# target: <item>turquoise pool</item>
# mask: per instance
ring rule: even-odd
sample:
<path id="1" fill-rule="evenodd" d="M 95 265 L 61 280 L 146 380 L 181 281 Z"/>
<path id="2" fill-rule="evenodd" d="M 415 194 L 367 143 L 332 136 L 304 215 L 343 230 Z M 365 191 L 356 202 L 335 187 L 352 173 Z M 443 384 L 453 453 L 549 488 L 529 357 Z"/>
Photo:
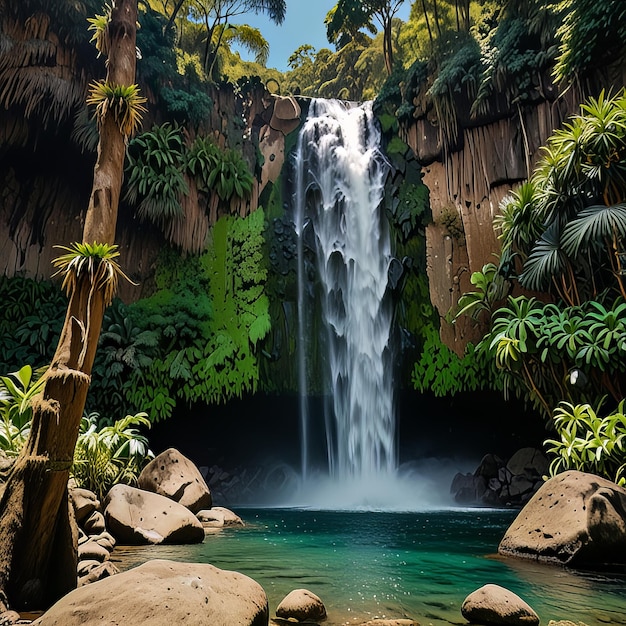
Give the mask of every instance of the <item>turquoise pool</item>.
<path id="1" fill-rule="evenodd" d="M 258 581 L 267 591 L 272 616 L 279 601 L 292 589 L 305 587 L 321 597 L 328 610 L 328 626 L 356 623 L 369 619 L 411 617 L 423 625 L 466 624 L 459 607 L 467 595 L 487 582 L 499 584 L 518 594 L 536 610 L 545 626 L 551 619 L 581 621 L 590 626 L 626 623 L 626 571 L 607 573 L 582 572 L 500 557 L 496 553 L 499 540 L 515 515 L 515 511 L 483 509 L 452 509 L 415 512 L 334 511 L 293 508 L 236 508 L 246 524 L 245 528 L 224 529 L 207 536 L 202 544 L 187 546 L 118 547 L 112 556 L 124 570 L 151 558 L 161 558 L 210 563 L 221 568 L 239 571 Z"/>

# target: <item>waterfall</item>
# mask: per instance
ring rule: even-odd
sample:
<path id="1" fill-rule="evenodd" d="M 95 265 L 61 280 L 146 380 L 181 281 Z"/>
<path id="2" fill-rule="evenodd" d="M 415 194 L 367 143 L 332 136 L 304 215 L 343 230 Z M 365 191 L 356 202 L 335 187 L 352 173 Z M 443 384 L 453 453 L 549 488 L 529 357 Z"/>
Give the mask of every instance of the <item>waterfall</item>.
<path id="1" fill-rule="evenodd" d="M 392 384 L 393 357 L 390 342 L 392 311 L 387 288 L 391 249 L 387 222 L 381 207 L 388 166 L 379 148 L 380 133 L 369 102 L 359 106 L 331 100 L 313 100 L 299 137 L 295 158 L 294 216 L 298 243 L 298 300 L 299 322 L 298 361 L 301 392 L 302 474 L 305 479 L 312 470 L 309 449 L 310 410 L 307 402 L 308 354 L 313 342 L 319 342 L 326 352 L 321 359 L 327 368 L 324 375 L 328 405 L 325 423 L 329 475 L 335 479 L 368 479 L 395 473 L 397 464 L 395 413 Z M 312 291 L 306 260 L 309 251 L 315 267 L 315 290 L 320 299 L 324 333 L 323 337 L 311 337 L 312 315 L 310 300 Z"/>

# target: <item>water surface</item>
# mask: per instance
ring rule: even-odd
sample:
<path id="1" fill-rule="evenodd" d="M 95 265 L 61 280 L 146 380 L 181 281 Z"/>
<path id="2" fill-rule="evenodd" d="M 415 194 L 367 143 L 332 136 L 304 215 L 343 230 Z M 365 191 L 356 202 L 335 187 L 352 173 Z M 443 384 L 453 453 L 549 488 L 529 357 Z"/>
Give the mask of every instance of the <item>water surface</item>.
<path id="1" fill-rule="evenodd" d="M 272 617 L 280 600 L 293 589 L 306 588 L 320 596 L 328 611 L 328 626 L 357 623 L 376 618 L 414 618 L 422 625 L 466 624 L 459 608 L 467 595 L 487 583 L 499 584 L 518 594 L 536 610 L 545 626 L 551 619 L 581 621 L 590 626 L 626 623 L 626 572 L 604 573 L 582 572 L 497 556 L 497 546 L 504 532 L 516 515 L 516 511 L 483 509 L 455 509 L 413 512 L 327 511 L 304 509 L 249 509 L 236 509 L 247 525 L 243 528 L 224 529 L 207 536 L 202 544 L 182 546 L 117 547 L 112 556 L 123 570 L 152 558 L 211 563 L 220 568 L 242 572 L 259 582 L 267 593 Z"/>

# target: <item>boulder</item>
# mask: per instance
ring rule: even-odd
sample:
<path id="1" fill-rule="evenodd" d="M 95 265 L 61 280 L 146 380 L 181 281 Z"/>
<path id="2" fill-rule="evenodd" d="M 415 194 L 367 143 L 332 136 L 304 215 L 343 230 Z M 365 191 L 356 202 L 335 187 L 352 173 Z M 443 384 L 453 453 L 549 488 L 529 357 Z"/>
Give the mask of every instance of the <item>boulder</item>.
<path id="1" fill-rule="evenodd" d="M 119 573 L 119 569 L 110 561 L 83 568 L 83 573 L 79 574 L 78 583 L 79 587 L 84 585 L 93 583 L 108 577 Z M 80 564 L 87 563 L 92 564 L 94 561 L 87 561 Z"/>
<path id="2" fill-rule="evenodd" d="M 195 515 L 182 505 L 164 496 L 125 485 L 118 484 L 111 489 L 105 499 L 105 516 L 107 529 L 120 544 L 131 545 L 167 543 L 201 543 L 204 538 L 204 528 Z"/>
<path id="3" fill-rule="evenodd" d="M 514 593 L 498 585 L 487 584 L 470 594 L 462 604 L 461 611 L 464 618 L 472 623 L 487 626 L 493 625 L 510 626 L 535 626 L 539 624 L 540 620 L 537 614 L 527 603 Z"/>
<path id="4" fill-rule="evenodd" d="M 110 552 L 112 552 L 115 546 L 116 542 L 115 538 L 109 533 L 106 531 L 98 535 L 94 535 L 89 538 Z"/>
<path id="5" fill-rule="evenodd" d="M 152 492 L 169 498 L 181 504 L 194 513 L 212 506 L 212 498 L 209 488 L 196 465 L 174 448 L 170 448 L 161 453 L 145 466 L 138 479 L 138 487 L 143 490 Z"/>
<path id="6" fill-rule="evenodd" d="M 69 489 L 69 497 L 74 509 L 76 521 L 79 526 L 95 512 L 100 510 L 100 503 L 95 493 L 87 489 L 75 487 Z"/>
<path id="7" fill-rule="evenodd" d="M 530 447 L 518 449 L 509 460 L 506 466 L 512 475 L 523 475 L 529 479 L 534 478 L 540 478 L 548 473 L 549 469 L 549 461 L 543 451 Z"/>
<path id="8" fill-rule="evenodd" d="M 500 554 L 549 562 L 574 565 L 626 562 L 626 490 L 610 481 L 591 474 L 571 470 L 558 475 L 545 482 L 523 508 L 506 532 L 497 549 Z"/>
<path id="9" fill-rule="evenodd" d="M 258 583 L 241 573 L 219 569 L 211 565 L 154 560 L 134 568 L 72 591 L 60 600 L 34 622 L 32 626 L 80 626 L 85 624 L 163 626 L 183 624 L 187 626 L 267 626 L 269 618 L 268 600 L 264 590 Z"/>
<path id="10" fill-rule="evenodd" d="M 212 507 L 211 509 L 199 511 L 196 515 L 200 522 L 206 527 L 214 527 L 216 528 L 228 526 L 244 526 L 242 519 L 229 509 L 222 507 Z"/>
<path id="11" fill-rule="evenodd" d="M 301 107 L 293 96 L 282 96 L 274 95 L 274 104 L 272 116 L 270 120 L 269 125 L 272 129 L 277 130 L 286 135 L 297 128 L 300 123 Z"/>
<path id="12" fill-rule="evenodd" d="M 306 589 L 295 589 L 288 594 L 279 604 L 276 610 L 276 617 L 290 620 L 294 619 L 298 621 L 321 621 L 326 619 L 326 609 L 322 601 L 317 595 Z"/>
<path id="13" fill-rule="evenodd" d="M 105 520 L 103 515 L 99 510 L 94 510 L 83 522 L 81 526 L 84 532 L 88 535 L 101 534 L 106 530 Z"/>
<path id="14" fill-rule="evenodd" d="M 468 473 L 464 474 L 459 472 L 453 478 L 450 490 L 454 497 L 455 501 L 460 504 L 475 504 L 481 502 L 486 493 L 488 488 L 486 479 L 482 476 Z"/>
<path id="15" fill-rule="evenodd" d="M 88 560 L 95 560 L 99 562 L 103 562 L 109 559 L 110 551 L 106 548 L 102 546 L 95 541 L 90 539 L 90 540 L 78 546 L 78 557 L 79 561 Z"/>

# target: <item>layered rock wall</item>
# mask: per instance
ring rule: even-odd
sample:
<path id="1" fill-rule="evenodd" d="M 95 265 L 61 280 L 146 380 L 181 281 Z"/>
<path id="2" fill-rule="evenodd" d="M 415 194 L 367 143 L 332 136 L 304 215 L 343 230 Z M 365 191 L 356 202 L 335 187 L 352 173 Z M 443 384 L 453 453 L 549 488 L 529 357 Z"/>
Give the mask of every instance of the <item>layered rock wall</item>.
<path id="1" fill-rule="evenodd" d="M 569 115 L 577 111 L 579 102 L 578 93 L 573 90 L 555 100 L 544 100 L 529 106 L 516 108 L 505 114 L 475 121 L 474 125 L 459 129 L 459 138 L 453 148 L 444 149 L 436 126 L 425 115 L 404 129 L 404 139 L 415 153 L 423 167 L 424 183 L 429 187 L 433 223 L 427 227 L 427 266 L 431 300 L 441 316 L 441 340 L 461 355 L 468 341 L 475 341 L 483 334 L 480 326 L 463 319 L 452 325 L 443 318 L 455 305 L 462 294 L 473 289 L 470 280 L 471 274 L 490 262 L 496 262 L 495 254 L 500 246 L 492 225 L 501 200 L 517 185 L 528 178 L 540 155 L 540 148 Z"/>

